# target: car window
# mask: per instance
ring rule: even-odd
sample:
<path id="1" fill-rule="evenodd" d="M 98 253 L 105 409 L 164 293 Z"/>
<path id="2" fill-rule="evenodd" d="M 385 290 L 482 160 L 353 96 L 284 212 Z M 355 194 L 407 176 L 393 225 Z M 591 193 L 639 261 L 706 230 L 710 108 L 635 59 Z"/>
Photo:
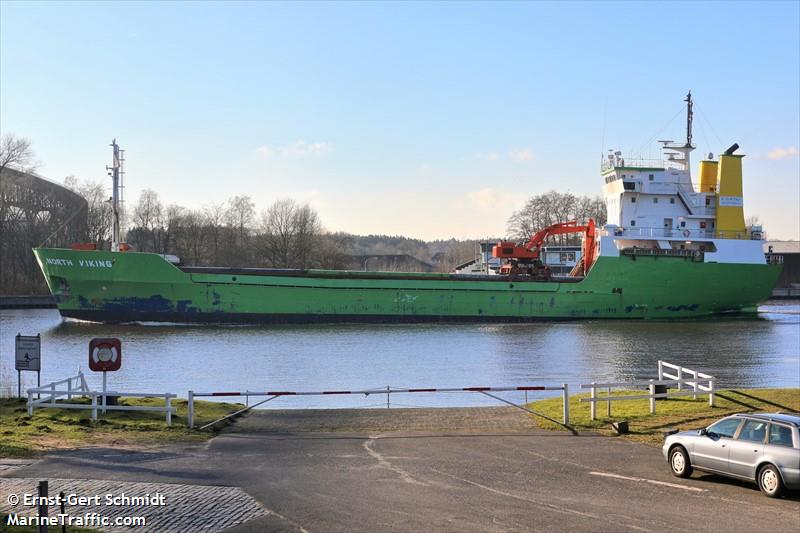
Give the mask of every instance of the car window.
<path id="1" fill-rule="evenodd" d="M 738 438 L 740 440 L 756 442 L 764 442 L 766 435 L 767 422 L 756 420 L 746 420 L 743 425 Z"/>
<path id="2" fill-rule="evenodd" d="M 791 447 L 793 447 L 792 434 L 791 428 L 781 425 L 771 424 L 769 432 L 769 444 Z"/>
<path id="3" fill-rule="evenodd" d="M 741 421 L 739 418 L 728 418 L 715 423 L 707 428 L 708 433 L 712 433 L 719 436 L 724 437 L 732 438 Z"/>

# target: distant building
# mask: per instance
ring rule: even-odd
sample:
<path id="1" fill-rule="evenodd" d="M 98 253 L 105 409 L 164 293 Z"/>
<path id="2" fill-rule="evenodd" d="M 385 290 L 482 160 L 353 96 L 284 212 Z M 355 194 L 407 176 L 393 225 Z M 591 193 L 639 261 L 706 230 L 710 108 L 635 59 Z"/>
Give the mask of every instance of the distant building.
<path id="1" fill-rule="evenodd" d="M 773 292 L 773 296 L 780 297 L 785 297 L 800 298 L 800 241 L 768 241 L 764 243 L 764 252 L 769 263 L 783 264 L 783 269 L 779 277 Z"/>

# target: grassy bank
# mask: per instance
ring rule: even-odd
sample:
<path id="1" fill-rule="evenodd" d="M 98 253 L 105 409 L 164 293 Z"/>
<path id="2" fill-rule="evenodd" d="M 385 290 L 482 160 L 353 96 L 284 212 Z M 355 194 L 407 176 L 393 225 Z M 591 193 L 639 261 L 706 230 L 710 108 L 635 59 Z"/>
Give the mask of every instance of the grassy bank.
<path id="1" fill-rule="evenodd" d="M 609 434 L 614 433 L 611 422 L 625 421 L 629 422 L 629 434 L 624 438 L 659 446 L 663 441 L 663 433 L 668 429 L 688 430 L 704 427 L 721 417 L 740 412 L 800 412 L 800 388 L 723 390 L 717 393 L 714 407 L 709 407 L 707 394 L 693 401 L 692 396 L 658 400 L 655 415 L 649 414 L 649 400 L 616 401 L 611 403 L 612 417 L 607 417 L 607 402 L 597 403 L 597 421 L 590 420 L 590 404 L 579 399 L 589 397 L 589 393 L 570 396 L 569 404 L 571 425 L 578 430 L 591 430 Z M 552 398 L 528 404 L 531 409 L 558 420 L 562 418 L 562 398 Z M 538 426 L 549 429 L 564 429 L 548 421 L 535 417 Z M 647 394 L 643 391 L 612 391 L 612 396 Z"/>
<path id="2" fill-rule="evenodd" d="M 32 417 L 28 417 L 25 399 L 0 399 L 0 457 L 28 457 L 47 450 L 92 445 L 112 445 L 118 447 L 155 445 L 170 442 L 202 441 L 215 433 L 208 431 L 189 430 L 186 426 L 187 401 L 178 399 L 171 403 L 177 407 L 177 412 L 172 418 L 172 427 L 166 427 L 164 412 L 138 412 L 108 411 L 105 415 L 99 414 L 96 421 L 91 420 L 91 409 L 36 409 Z M 195 422 L 201 425 L 223 416 L 243 406 L 239 404 L 195 401 Z M 165 404 L 163 400 L 149 399 L 120 399 L 120 405 L 156 406 Z M 72 403 L 89 403 L 89 400 L 76 400 Z"/>

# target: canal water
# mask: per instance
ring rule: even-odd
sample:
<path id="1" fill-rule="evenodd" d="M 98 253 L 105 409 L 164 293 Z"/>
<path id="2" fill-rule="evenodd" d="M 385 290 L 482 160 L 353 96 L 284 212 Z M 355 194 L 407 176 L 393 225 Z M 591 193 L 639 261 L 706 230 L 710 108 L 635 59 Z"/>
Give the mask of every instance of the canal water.
<path id="1" fill-rule="evenodd" d="M 717 376 L 722 387 L 800 386 L 800 301 L 770 302 L 760 307 L 758 315 L 676 321 L 616 321 L 546 322 L 524 325 L 471 325 L 199 326 L 177 325 L 104 325 L 62 320 L 56 310 L 0 310 L 0 394 L 17 393 L 14 366 L 14 335 L 42 335 L 42 383 L 65 378 L 83 368 L 91 385 L 100 387 L 101 377 L 88 371 L 88 341 L 94 337 L 119 337 L 123 344 L 122 370 L 109 375 L 109 387 L 119 391 L 172 392 L 184 398 L 188 391 L 291 390 L 361 389 L 387 387 L 429 388 L 479 386 L 559 385 L 566 382 L 574 392 L 582 383 L 656 378 L 659 358 Z M 272 408 L 386 407 L 386 395 L 281 398 L 266 405 Z M 493 404 L 497 401 L 475 393 L 391 395 L 392 406 L 460 406 Z M 35 385 L 35 374 L 26 373 L 25 385 Z M 524 393 L 505 394 L 511 401 L 521 401 Z"/>

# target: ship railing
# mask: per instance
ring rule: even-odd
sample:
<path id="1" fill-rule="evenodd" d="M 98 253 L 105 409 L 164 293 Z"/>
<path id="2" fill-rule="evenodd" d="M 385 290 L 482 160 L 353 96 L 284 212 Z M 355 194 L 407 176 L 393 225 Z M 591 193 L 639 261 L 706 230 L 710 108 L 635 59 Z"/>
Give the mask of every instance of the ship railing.
<path id="1" fill-rule="evenodd" d="M 748 232 L 719 232 L 712 230 L 700 229 L 678 228 L 671 229 L 667 228 L 647 227 L 618 227 L 608 230 L 607 234 L 619 237 L 660 238 L 676 240 L 709 239 L 719 238 L 732 239 L 748 239 Z"/>
<path id="2" fill-rule="evenodd" d="M 656 414 L 656 399 L 689 396 L 696 400 L 698 394 L 707 393 L 709 406 L 715 406 L 716 385 L 716 378 L 707 374 L 662 361 L 658 361 L 659 379 L 654 379 L 622 382 L 599 383 L 595 382 L 580 385 L 582 389 L 590 389 L 590 396 L 586 398 L 581 398 L 579 402 L 590 402 L 590 420 L 597 420 L 597 404 L 605 401 L 607 409 L 607 417 L 611 417 L 611 403 L 615 401 L 627 401 L 649 399 L 649 406 L 650 414 Z M 647 386 L 648 394 L 628 394 L 614 396 L 612 390 L 616 388 L 636 389 Z M 677 386 L 677 391 L 671 392 L 667 389 L 671 386 Z M 678 374 L 671 374 L 666 369 L 676 369 Z M 686 385 L 692 390 L 683 390 Z M 684 378 L 684 373 L 691 377 Z M 605 390 L 605 395 L 598 393 Z"/>
<path id="3" fill-rule="evenodd" d="M 145 393 L 106 391 L 90 391 L 82 372 L 77 375 L 60 381 L 55 381 L 39 387 L 27 389 L 27 405 L 28 415 L 32 417 L 36 408 L 84 409 L 92 411 L 91 420 L 97 420 L 99 411 L 104 413 L 108 410 L 121 411 L 141 411 L 164 412 L 167 425 L 171 427 L 172 415 L 176 413 L 176 408 L 172 405 L 172 401 L 178 395 L 170 393 Z M 108 397 L 141 398 L 164 398 L 164 406 L 148 406 L 108 405 Z M 91 403 L 67 403 L 58 400 L 72 400 L 77 397 L 90 397 Z M 57 388 L 63 384 L 67 385 L 66 389 Z M 38 399 L 33 399 L 35 394 Z"/>
<path id="4" fill-rule="evenodd" d="M 667 160 L 655 158 L 657 159 L 633 158 L 619 157 L 615 159 L 604 159 L 601 165 L 601 171 L 604 172 L 616 168 L 635 168 L 648 169 L 652 168 L 659 169 L 674 167 L 678 166 L 678 165 Z"/>
<path id="5" fill-rule="evenodd" d="M 280 397 L 308 396 L 357 395 L 385 395 L 387 409 L 390 405 L 390 394 L 436 393 L 479 393 L 557 424 L 577 434 L 569 424 L 569 385 L 565 383 L 560 386 L 544 386 L 484 387 L 436 388 L 405 388 L 388 386 L 381 388 L 358 390 L 300 391 L 266 391 L 202 392 L 188 391 L 188 407 L 187 424 L 189 428 L 195 428 L 195 399 L 199 397 L 246 397 L 248 405 L 234 412 L 200 426 L 200 430 L 206 429 L 219 423 L 237 416 L 251 409 Z M 527 391 L 562 391 L 562 421 L 557 420 L 535 411 L 527 407 Z M 525 395 L 525 403 L 521 405 L 512 402 L 491 393 L 523 391 Z M 267 397 L 251 405 L 249 405 L 249 397 Z"/>

